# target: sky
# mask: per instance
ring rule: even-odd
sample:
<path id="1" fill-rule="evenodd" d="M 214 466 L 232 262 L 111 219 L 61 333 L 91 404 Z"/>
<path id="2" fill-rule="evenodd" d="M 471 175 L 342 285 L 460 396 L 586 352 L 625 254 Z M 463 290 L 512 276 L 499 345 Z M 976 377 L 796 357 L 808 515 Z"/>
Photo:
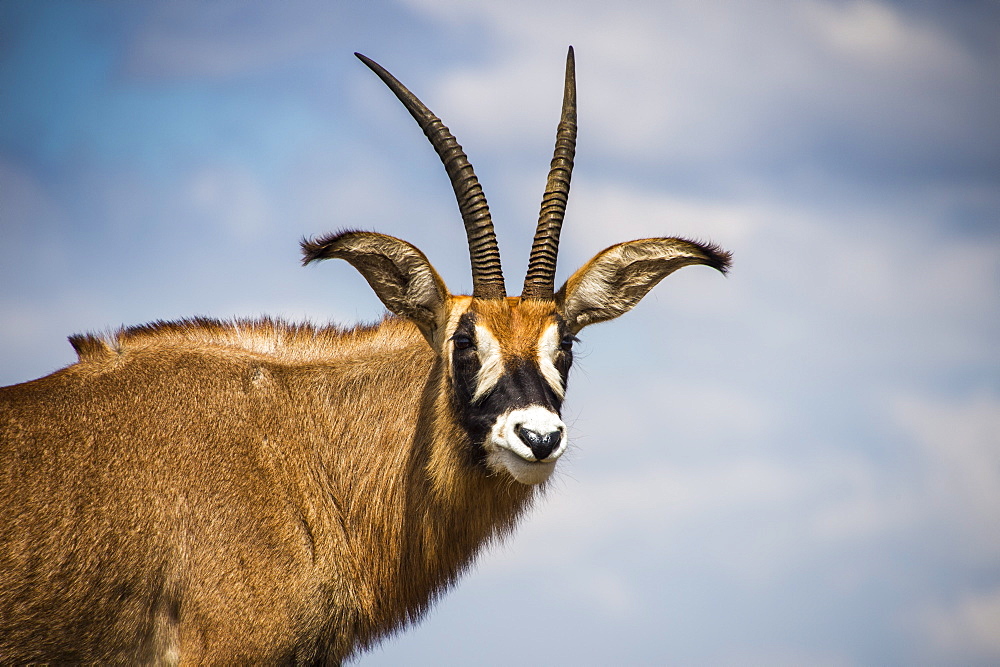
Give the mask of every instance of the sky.
<path id="1" fill-rule="evenodd" d="M 523 275 L 554 139 L 567 45 L 576 47 L 580 133 L 573 187 L 562 237 L 558 283 L 605 246 L 633 238 L 676 235 L 711 240 L 735 254 L 729 277 L 698 266 L 668 276 L 631 314 L 582 331 L 564 413 L 573 442 L 544 498 L 505 544 L 490 550 L 422 622 L 353 661 L 358 665 L 725 665 L 998 664 L 1000 658 L 1000 8 L 995 2 L 776 0 L 769 2 L 376 0 L 372 2 L 0 2 L 0 385 L 28 381 L 74 362 L 67 335 L 197 315 L 225 318 L 267 314 L 295 321 L 372 322 L 384 311 L 362 277 L 344 262 L 300 267 L 298 240 L 344 228 L 371 229 L 403 238 L 424 250 L 455 294 L 471 286 L 464 235 L 444 170 L 412 119 L 352 53 L 360 50 L 392 71 L 449 125 L 468 153 L 489 199 L 510 286 Z"/>

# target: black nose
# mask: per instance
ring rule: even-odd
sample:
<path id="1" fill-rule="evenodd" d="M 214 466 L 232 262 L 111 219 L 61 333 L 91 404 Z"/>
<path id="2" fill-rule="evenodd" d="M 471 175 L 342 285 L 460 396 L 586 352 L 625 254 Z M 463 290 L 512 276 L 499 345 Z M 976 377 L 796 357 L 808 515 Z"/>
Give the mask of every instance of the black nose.
<path id="1" fill-rule="evenodd" d="M 551 453 L 559 444 L 562 434 L 560 430 L 556 430 L 543 434 L 526 428 L 522 425 L 517 425 L 515 430 L 519 438 L 530 448 L 536 459 L 540 461 L 548 457 Z"/>

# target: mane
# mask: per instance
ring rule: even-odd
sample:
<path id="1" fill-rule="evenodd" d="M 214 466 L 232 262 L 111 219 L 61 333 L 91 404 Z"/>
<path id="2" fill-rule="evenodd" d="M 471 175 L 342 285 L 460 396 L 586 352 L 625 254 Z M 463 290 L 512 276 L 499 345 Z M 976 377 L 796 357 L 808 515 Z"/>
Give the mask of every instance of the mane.
<path id="1" fill-rule="evenodd" d="M 77 354 L 80 362 L 103 361 L 129 352 L 166 347 L 239 351 L 290 363 L 308 363 L 328 360 L 335 357 L 382 353 L 410 345 L 413 340 L 423 340 L 415 326 L 408 321 L 390 314 L 378 322 L 347 327 L 334 324 L 319 326 L 312 323 L 290 323 L 280 319 L 269 317 L 222 320 L 200 317 L 171 321 L 158 321 L 102 333 L 76 334 L 68 338 Z"/>

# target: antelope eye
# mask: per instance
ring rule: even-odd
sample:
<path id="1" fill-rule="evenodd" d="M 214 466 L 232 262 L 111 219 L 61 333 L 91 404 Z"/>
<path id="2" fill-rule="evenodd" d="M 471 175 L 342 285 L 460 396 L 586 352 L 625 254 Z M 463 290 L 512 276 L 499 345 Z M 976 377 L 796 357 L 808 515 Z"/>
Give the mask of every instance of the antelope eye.
<path id="1" fill-rule="evenodd" d="M 472 348 L 474 345 L 472 339 L 468 336 L 460 334 L 456 334 L 452 339 L 455 349 L 460 350 L 464 350 Z"/>
<path id="2" fill-rule="evenodd" d="M 572 335 L 566 334 L 561 340 L 560 344 L 560 348 L 564 351 L 568 351 L 572 350 L 574 342 L 578 342 L 580 340 L 578 338 Z"/>

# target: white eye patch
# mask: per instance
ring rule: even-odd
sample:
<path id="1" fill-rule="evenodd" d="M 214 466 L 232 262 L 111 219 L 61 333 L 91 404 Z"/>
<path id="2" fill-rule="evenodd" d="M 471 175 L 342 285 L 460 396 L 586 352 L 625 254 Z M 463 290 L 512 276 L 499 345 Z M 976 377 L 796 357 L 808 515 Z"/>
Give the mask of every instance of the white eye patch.
<path id="1" fill-rule="evenodd" d="M 477 325 L 475 329 L 477 350 L 480 362 L 480 367 L 477 377 L 476 389 L 472 401 L 478 401 L 495 386 L 503 375 L 504 367 L 500 344 L 490 331 L 484 327 Z"/>
<path id="2" fill-rule="evenodd" d="M 561 338 L 558 325 L 554 322 L 544 330 L 539 338 L 538 345 L 538 362 L 541 373 L 547 383 L 560 399 L 565 398 L 565 390 L 562 377 L 553 362 L 560 350 Z"/>

